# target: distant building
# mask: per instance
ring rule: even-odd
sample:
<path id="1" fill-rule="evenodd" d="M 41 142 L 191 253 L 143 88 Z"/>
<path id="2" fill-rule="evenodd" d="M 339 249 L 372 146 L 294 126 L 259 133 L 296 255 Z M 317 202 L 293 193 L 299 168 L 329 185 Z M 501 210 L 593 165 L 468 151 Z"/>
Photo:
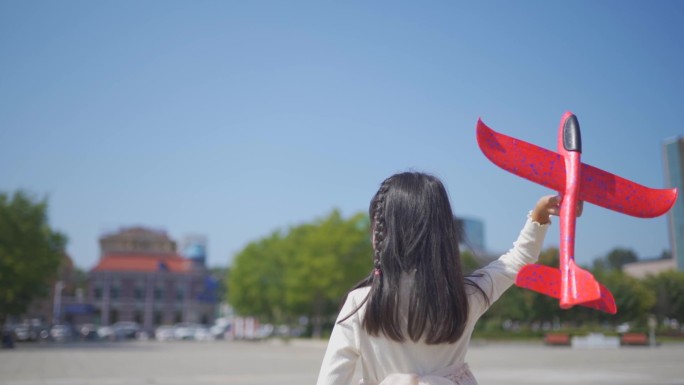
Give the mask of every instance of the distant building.
<path id="1" fill-rule="evenodd" d="M 191 260 L 195 265 L 200 266 L 206 266 L 207 246 L 207 241 L 206 237 L 199 235 L 193 235 L 185 237 L 182 243 L 182 252 L 183 256 Z"/>
<path id="2" fill-rule="evenodd" d="M 668 225 L 670 245 L 676 268 L 679 270 L 684 270 L 684 205 L 682 202 L 682 194 L 684 194 L 684 137 L 678 137 L 665 141 L 663 146 L 664 164 L 667 187 L 672 188 L 677 188 L 679 191 L 679 195 L 675 204 L 668 214 Z"/>
<path id="3" fill-rule="evenodd" d="M 68 323 L 73 324 L 86 322 L 92 309 L 85 302 L 82 291 L 79 287 L 79 278 L 72 260 L 68 255 L 63 254 L 56 276 L 47 283 L 47 296 L 35 300 L 30 303 L 26 311 L 22 316 L 23 320 L 35 319 L 47 324 L 53 324 Z"/>
<path id="4" fill-rule="evenodd" d="M 199 264 L 178 254 L 176 250 L 176 242 L 169 238 L 166 232 L 137 227 L 123 229 L 116 233 L 104 235 L 100 240 L 101 256 L 96 266 L 89 272 L 88 283 L 88 299 L 95 309 L 95 322 L 102 325 L 110 325 L 119 321 L 133 321 L 139 323 L 143 330 L 151 331 L 159 325 L 182 322 L 213 323 L 216 307 L 215 286 L 209 272 L 203 264 Z"/>
<path id="5" fill-rule="evenodd" d="M 166 254 L 176 252 L 176 242 L 170 239 L 165 232 L 161 231 L 152 230 L 142 227 L 125 228 L 116 233 L 108 235 L 102 236 L 99 241 L 101 253 L 101 257 L 111 254 L 120 253 L 140 253 L 147 254 L 151 253 Z"/>
<path id="6" fill-rule="evenodd" d="M 649 275 L 655 275 L 668 270 L 684 270 L 684 205 L 681 200 L 684 193 L 684 137 L 678 137 L 664 141 L 663 147 L 663 158 L 665 179 L 667 188 L 675 188 L 679 189 L 679 195 L 674 205 L 667 215 L 668 230 L 670 247 L 672 256 L 670 257 L 647 259 L 623 265 L 623 270 L 626 274 L 638 278 L 643 278 Z"/>
<path id="7" fill-rule="evenodd" d="M 465 250 L 470 250 L 476 253 L 481 253 L 486 251 L 485 237 L 484 222 L 478 219 L 461 217 L 457 217 L 456 220 L 461 232 L 461 242 L 460 247 Z"/>
<path id="8" fill-rule="evenodd" d="M 622 271 L 626 274 L 635 278 L 640 279 L 647 277 L 649 275 L 657 275 L 664 271 L 671 270 L 676 270 L 676 264 L 674 258 L 668 257 L 670 258 L 659 258 L 643 260 L 626 264 L 622 266 Z"/>

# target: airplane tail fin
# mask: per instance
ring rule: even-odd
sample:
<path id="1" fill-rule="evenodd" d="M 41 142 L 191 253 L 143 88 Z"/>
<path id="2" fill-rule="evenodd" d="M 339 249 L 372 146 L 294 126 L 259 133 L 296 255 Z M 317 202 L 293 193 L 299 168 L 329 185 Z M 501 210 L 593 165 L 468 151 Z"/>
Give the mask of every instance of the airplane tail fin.
<path id="1" fill-rule="evenodd" d="M 569 290 L 564 299 L 562 293 L 562 275 L 559 269 L 543 265 L 533 264 L 524 266 L 519 272 L 516 278 L 516 285 L 523 288 L 529 289 L 560 300 L 562 308 L 567 308 L 577 305 L 593 308 L 611 314 L 615 314 L 617 310 L 614 298 L 608 289 L 597 281 L 589 272 L 577 266 L 571 263 L 568 285 L 575 290 Z"/>

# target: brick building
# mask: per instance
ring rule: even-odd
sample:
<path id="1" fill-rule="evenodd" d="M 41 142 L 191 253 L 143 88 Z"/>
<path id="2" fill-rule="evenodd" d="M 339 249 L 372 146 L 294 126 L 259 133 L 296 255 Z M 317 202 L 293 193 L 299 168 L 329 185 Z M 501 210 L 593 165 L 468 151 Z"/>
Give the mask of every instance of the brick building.
<path id="1" fill-rule="evenodd" d="M 95 308 L 94 322 L 103 325 L 110 325 L 120 321 L 130 321 L 137 322 L 143 330 L 152 331 L 160 325 L 182 322 L 194 322 L 208 324 L 213 322 L 216 304 L 214 283 L 203 262 L 187 258 L 177 253 L 176 244 L 165 232 L 140 227 L 124 228 L 118 232 L 104 235 L 100 239 L 101 256 L 97 264 L 88 274 L 87 296 L 89 303 Z"/>

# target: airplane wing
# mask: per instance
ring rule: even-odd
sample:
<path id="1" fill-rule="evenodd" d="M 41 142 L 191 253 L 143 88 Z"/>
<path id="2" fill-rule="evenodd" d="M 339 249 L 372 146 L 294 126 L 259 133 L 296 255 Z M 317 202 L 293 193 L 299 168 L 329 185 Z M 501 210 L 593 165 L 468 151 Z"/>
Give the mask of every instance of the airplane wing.
<path id="1" fill-rule="evenodd" d="M 581 180 L 578 199 L 612 210 L 636 217 L 647 218 L 657 217 L 667 212 L 673 205 L 677 197 L 677 189 L 652 189 L 630 181 L 582 162 L 580 176 Z M 565 184 L 565 166 L 563 157 L 557 153 L 509 136 L 496 132 L 487 126 L 479 119 L 477 125 L 477 138 L 479 146 L 486 157 L 496 165 L 514 174 L 559 192 L 563 192 Z"/>

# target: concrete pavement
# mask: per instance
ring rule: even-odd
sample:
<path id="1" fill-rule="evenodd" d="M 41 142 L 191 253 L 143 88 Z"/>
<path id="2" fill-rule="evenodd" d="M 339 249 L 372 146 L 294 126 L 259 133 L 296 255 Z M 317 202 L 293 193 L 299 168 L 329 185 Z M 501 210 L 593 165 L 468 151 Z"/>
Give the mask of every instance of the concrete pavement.
<path id="1" fill-rule="evenodd" d="M 161 342 L 151 341 L 108 343 L 36 344 L 19 344 L 15 350 L 0 350 L 0 385 L 62 385 L 71 384 L 114 385 L 183 384 L 187 385 L 228 384 L 233 385 L 314 384 L 325 348 L 324 341 L 294 340 L 286 344 L 280 341 L 256 342 L 219 341 L 207 342 Z M 574 349 L 566 347 L 547 347 L 537 344 L 476 344 L 471 347 L 468 362 L 481 385 L 556 384 L 684 385 L 684 345 L 664 345 L 656 348 L 636 347 L 613 349 Z"/>

